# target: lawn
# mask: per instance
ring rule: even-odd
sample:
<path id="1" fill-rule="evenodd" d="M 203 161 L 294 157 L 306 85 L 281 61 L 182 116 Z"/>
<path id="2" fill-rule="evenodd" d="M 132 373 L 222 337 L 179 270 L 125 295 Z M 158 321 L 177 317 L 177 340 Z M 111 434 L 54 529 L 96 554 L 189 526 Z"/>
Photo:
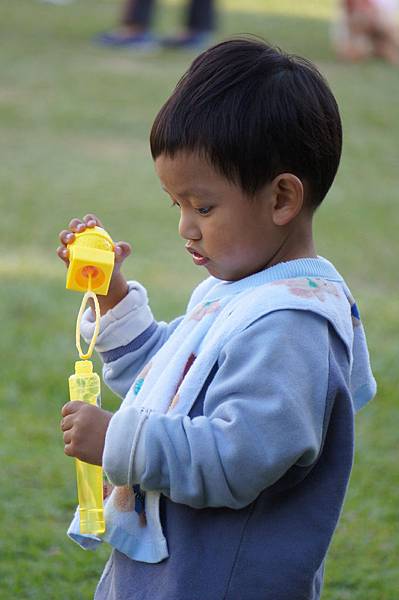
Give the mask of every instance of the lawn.
<path id="1" fill-rule="evenodd" d="M 204 276 L 185 255 L 176 233 L 177 213 L 169 209 L 154 173 L 147 140 L 153 117 L 194 55 L 157 52 L 147 55 L 101 49 L 91 42 L 93 35 L 115 23 L 119 3 L 111 0 L 80 0 L 61 6 L 30 0 L 2 0 L 0 7 L 2 49 L 0 56 L 0 207 L 1 414 L 0 599 L 71 600 L 90 599 L 108 553 L 107 547 L 94 554 L 83 552 L 64 535 L 75 504 L 74 463 L 65 457 L 58 428 L 60 408 L 67 399 L 67 379 L 75 361 L 74 324 L 81 296 L 65 291 L 65 270 L 55 255 L 58 233 L 72 217 L 95 211 L 115 238 L 131 241 L 135 253 L 126 266 L 126 274 L 143 282 L 148 289 L 156 318 L 168 320 L 183 310 L 192 286 Z M 343 515 L 327 560 L 324 600 L 393 600 L 398 597 L 398 530 L 399 480 L 397 460 L 399 422 L 397 357 L 399 326 L 397 303 L 397 259 L 399 252 L 397 195 L 399 187 L 399 70 L 377 62 L 353 67 L 335 62 L 329 45 L 328 32 L 333 0 L 225 0 L 221 6 L 217 40 L 236 33 L 255 33 L 291 52 L 306 55 L 317 63 L 328 78 L 341 106 L 346 138 L 340 174 L 316 220 L 318 252 L 332 259 L 348 280 L 362 312 L 379 389 L 377 399 L 358 416 L 355 465 Z M 154 26 L 165 33 L 179 22 L 179 2 L 162 2 Z M 102 403 L 111 410 L 117 408 L 117 400 L 105 389 Z"/>

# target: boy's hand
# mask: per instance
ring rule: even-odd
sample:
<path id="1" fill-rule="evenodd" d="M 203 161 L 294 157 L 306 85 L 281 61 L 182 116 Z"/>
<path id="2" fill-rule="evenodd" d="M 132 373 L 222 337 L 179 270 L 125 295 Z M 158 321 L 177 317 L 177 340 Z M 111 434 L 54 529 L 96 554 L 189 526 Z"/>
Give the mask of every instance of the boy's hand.
<path id="1" fill-rule="evenodd" d="M 131 253 L 131 246 L 127 242 L 121 241 L 114 244 L 115 258 L 114 268 L 107 296 L 98 296 L 101 314 L 105 314 L 108 310 L 112 308 L 126 296 L 128 292 L 128 286 L 126 280 L 120 271 L 121 266 L 124 261 Z M 61 244 L 57 249 L 57 255 L 68 267 L 69 263 L 69 252 L 67 247 L 75 238 L 75 233 L 81 233 L 87 228 L 94 228 L 95 226 L 104 227 L 95 214 L 88 214 L 83 219 L 75 218 L 71 220 L 67 229 L 60 232 L 59 237 Z"/>
<path id="2" fill-rule="evenodd" d="M 64 447 L 64 451 L 66 455 L 77 458 L 87 463 L 101 466 L 104 447 L 105 437 L 109 422 L 112 417 L 112 413 L 104 410 L 94 405 L 78 401 L 71 401 L 64 405 L 61 412 L 62 416 L 61 425 L 61 430 L 63 431 Z"/>

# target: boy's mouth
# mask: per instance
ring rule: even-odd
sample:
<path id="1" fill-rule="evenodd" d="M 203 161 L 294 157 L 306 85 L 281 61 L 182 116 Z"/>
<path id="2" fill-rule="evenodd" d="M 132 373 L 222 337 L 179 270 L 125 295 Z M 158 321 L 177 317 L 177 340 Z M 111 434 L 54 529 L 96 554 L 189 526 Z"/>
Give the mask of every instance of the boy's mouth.
<path id="1" fill-rule="evenodd" d="M 198 252 L 193 248 L 189 246 L 186 246 L 186 249 L 192 256 L 194 263 L 199 266 L 203 266 L 210 260 L 206 257 L 205 257 Z"/>

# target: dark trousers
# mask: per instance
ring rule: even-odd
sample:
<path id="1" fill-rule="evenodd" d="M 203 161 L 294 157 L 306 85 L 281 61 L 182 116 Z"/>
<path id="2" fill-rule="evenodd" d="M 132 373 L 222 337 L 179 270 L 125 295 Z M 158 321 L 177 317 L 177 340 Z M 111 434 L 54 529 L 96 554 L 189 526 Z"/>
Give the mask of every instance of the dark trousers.
<path id="1" fill-rule="evenodd" d="M 209 31 L 214 29 L 215 23 L 215 19 L 214 0 L 190 0 L 187 4 L 185 23 L 187 29 L 194 31 Z M 150 29 L 155 6 L 155 0 L 126 0 L 123 12 L 122 23 L 125 25 L 137 25 Z"/>

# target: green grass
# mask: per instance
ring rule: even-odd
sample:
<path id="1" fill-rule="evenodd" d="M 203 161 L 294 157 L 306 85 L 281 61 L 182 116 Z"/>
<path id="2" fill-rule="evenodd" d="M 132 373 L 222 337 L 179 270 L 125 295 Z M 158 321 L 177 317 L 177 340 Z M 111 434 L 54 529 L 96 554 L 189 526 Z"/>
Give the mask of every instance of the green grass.
<path id="1" fill-rule="evenodd" d="M 96 48 L 90 38 L 116 21 L 118 3 L 104 0 L 79 0 L 62 8 L 30 0 L 3 0 L 0 7 L 2 50 L 0 57 L 0 117 L 2 158 L 0 164 L 0 313 L 2 318 L 0 383 L 1 421 L 0 599 L 90 599 L 109 550 L 86 554 L 66 539 L 65 533 L 75 502 L 74 464 L 64 456 L 58 427 L 60 408 L 67 399 L 67 377 L 75 361 L 74 324 L 81 297 L 64 291 L 65 271 L 55 256 L 58 232 L 72 216 L 95 210 L 116 238 L 132 241 L 134 253 L 125 270 L 129 277 L 140 279 L 148 288 L 156 318 L 168 319 L 181 312 L 193 285 L 203 276 L 185 256 L 176 232 L 176 213 L 168 211 L 153 170 L 147 140 L 153 117 L 194 55 L 190 54 L 156 53 L 147 56 Z M 251 31 L 287 49 L 315 60 L 331 83 L 341 107 L 345 131 L 345 148 L 340 172 L 327 201 L 316 217 L 318 252 L 333 260 L 349 281 L 362 310 L 379 388 L 378 399 L 358 416 L 356 460 L 344 512 L 328 558 L 324 600 L 394 600 L 399 590 L 397 515 L 398 504 L 397 433 L 399 428 L 397 352 L 399 330 L 397 303 L 397 270 L 399 213 L 397 209 L 399 116 L 399 80 L 397 70 L 376 62 L 354 67 L 335 62 L 327 39 L 332 0 L 284 0 L 224 0 L 218 38 Z M 179 22 L 177 1 L 161 4 L 155 28 L 164 32 Z M 104 406 L 115 410 L 118 401 L 104 390 Z"/>

